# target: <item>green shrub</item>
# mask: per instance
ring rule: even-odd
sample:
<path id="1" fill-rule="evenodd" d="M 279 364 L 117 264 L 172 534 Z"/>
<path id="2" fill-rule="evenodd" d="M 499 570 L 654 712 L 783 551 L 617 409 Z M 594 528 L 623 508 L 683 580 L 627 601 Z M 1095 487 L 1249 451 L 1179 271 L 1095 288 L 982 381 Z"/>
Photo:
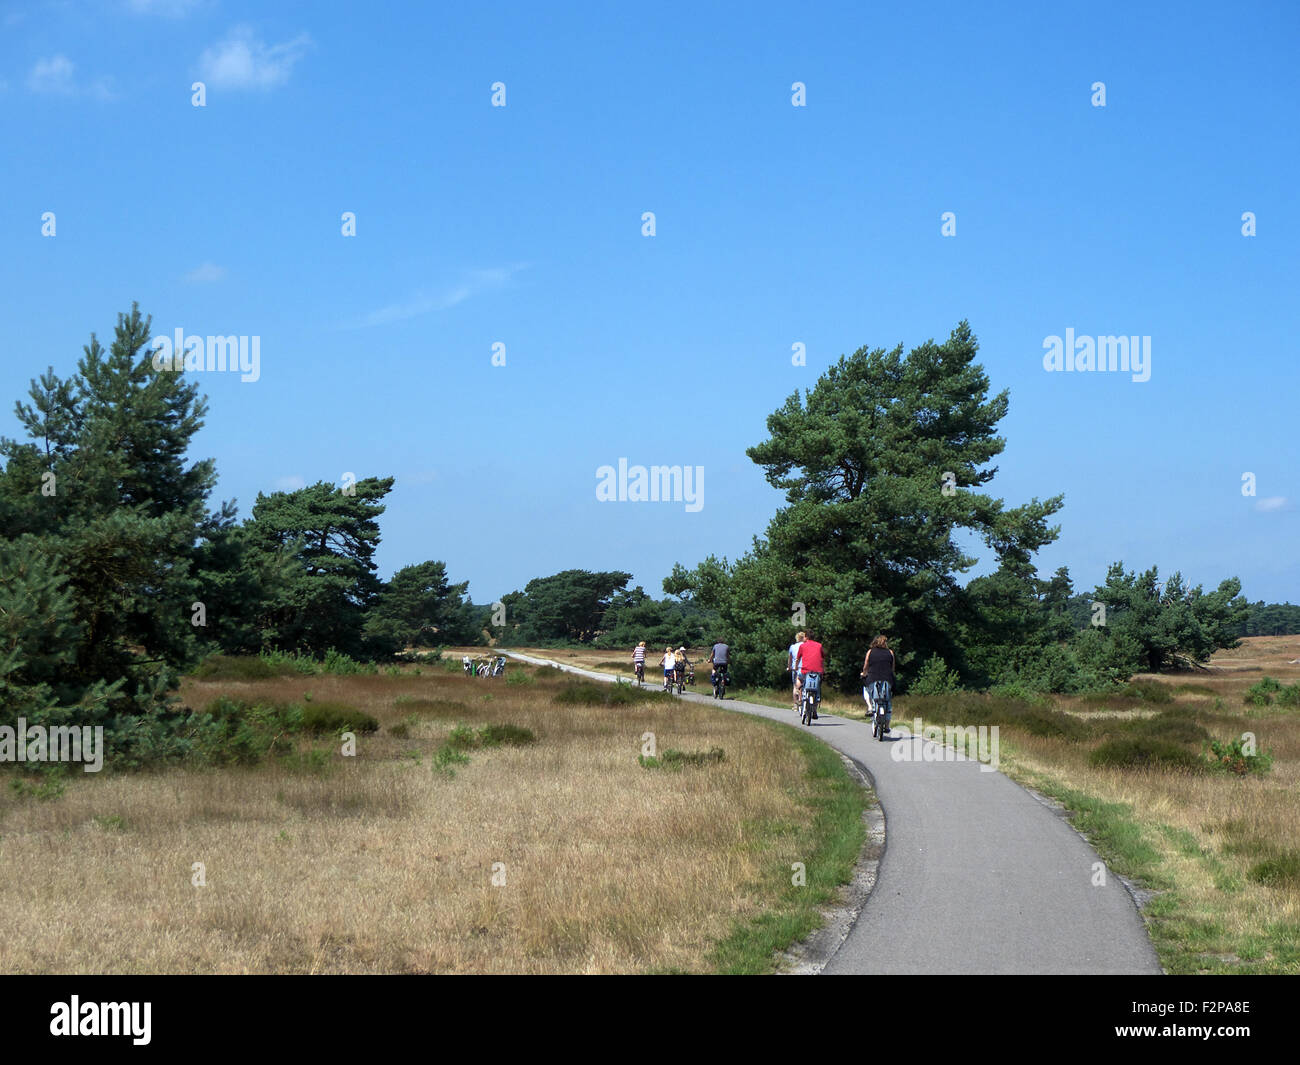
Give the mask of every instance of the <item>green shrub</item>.
<path id="1" fill-rule="evenodd" d="M 688 766 L 701 767 L 726 761 L 723 748 L 715 747 L 707 751 L 699 752 L 685 752 L 670 748 L 666 749 L 657 757 L 639 756 L 638 760 L 643 768 L 652 769 L 664 768 L 678 770 Z"/>
<path id="2" fill-rule="evenodd" d="M 920 695 L 932 695 L 950 693 L 960 690 L 960 680 L 957 672 L 948 669 L 943 659 L 937 655 L 932 655 L 921 668 L 908 688 L 909 694 Z"/>
<path id="3" fill-rule="evenodd" d="M 1007 682 L 995 686 L 989 690 L 988 695 L 1001 700 L 1020 702 L 1027 704 L 1050 705 L 1050 700 L 1041 692 L 1033 689 L 1020 682 Z"/>
<path id="4" fill-rule="evenodd" d="M 43 772 L 36 775 L 35 779 L 29 779 L 23 776 L 13 776 L 9 782 L 10 788 L 18 798 L 31 798 L 41 801 L 49 801 L 62 797 L 66 788 L 66 782 L 62 773 Z"/>
<path id="5" fill-rule="evenodd" d="M 1130 732 L 1135 735 L 1153 739 L 1161 739 L 1180 744 L 1197 744 L 1209 738 L 1209 734 L 1205 728 L 1196 722 L 1194 713 L 1185 709 L 1179 708 L 1165 711 L 1150 718 L 1137 719 L 1127 723 Z"/>
<path id="6" fill-rule="evenodd" d="M 1171 703 L 1175 697 L 1168 686 L 1157 681 L 1144 679 L 1130 682 L 1121 689 L 1119 694 L 1138 698 L 1148 702 L 1161 703 Z"/>
<path id="7" fill-rule="evenodd" d="M 379 669 L 376 664 L 356 661 L 346 654 L 330 649 L 325 655 L 321 663 L 321 672 L 328 674 L 336 675 L 377 674 Z"/>
<path id="8" fill-rule="evenodd" d="M 281 675 L 293 673 L 308 675 L 320 672 L 319 663 L 309 656 L 288 652 L 271 650 L 261 652 L 260 659 L 276 670 L 276 675 Z"/>
<path id="9" fill-rule="evenodd" d="M 1264 860 L 1251 868 L 1248 875 L 1251 880 L 1272 888 L 1285 888 L 1293 890 L 1300 888 L 1300 852 L 1290 851 L 1279 856 Z"/>
<path id="10" fill-rule="evenodd" d="M 1134 736 L 1108 740 L 1091 752 L 1089 759 L 1091 765 L 1099 767 L 1176 769 L 1194 771 L 1203 766 L 1197 755 L 1170 741 L 1156 738 Z"/>
<path id="11" fill-rule="evenodd" d="M 360 733 L 373 733 L 379 729 L 379 723 L 372 715 L 342 704 L 327 702 L 308 702 L 301 709 L 301 727 L 303 731 L 315 735 L 348 731 Z"/>
<path id="12" fill-rule="evenodd" d="M 483 746 L 488 747 L 501 745 L 520 746 L 534 743 L 536 739 L 535 734 L 529 729 L 511 724 L 492 724 L 482 727 L 479 731 L 480 740 Z"/>
<path id="13" fill-rule="evenodd" d="M 194 669 L 192 674 L 195 678 L 203 680 L 259 680 L 272 678 L 283 675 L 285 671 L 263 657 L 253 656 L 231 656 L 220 654 L 212 654 L 207 657 Z"/>
<path id="14" fill-rule="evenodd" d="M 448 745 L 440 748 L 436 751 L 431 759 L 431 768 L 434 773 L 454 778 L 455 772 L 454 766 L 466 764 L 471 760 L 458 750 Z"/>
<path id="15" fill-rule="evenodd" d="M 1271 769 L 1273 760 L 1270 754 L 1264 751 L 1246 752 L 1241 737 L 1227 741 L 1213 740 L 1209 743 L 1207 757 L 1211 765 L 1215 768 L 1241 776 L 1251 773 L 1263 775 Z"/>
<path id="16" fill-rule="evenodd" d="M 281 764 L 292 771 L 319 774 L 327 772 L 333 768 L 333 751 L 314 748 L 310 748 L 306 750 L 294 750 L 282 755 Z"/>
<path id="17" fill-rule="evenodd" d="M 451 730 L 446 741 L 447 746 L 457 750 L 471 749 L 478 746 L 478 738 L 475 732 L 469 725 L 459 725 Z"/>
<path id="18" fill-rule="evenodd" d="M 1282 691 L 1282 685 L 1276 679 L 1266 676 L 1247 689 L 1244 700 L 1247 704 L 1260 707 L 1270 705 L 1273 701 L 1273 694 Z"/>
<path id="19" fill-rule="evenodd" d="M 1277 705 L 1290 708 L 1300 707 L 1300 683 L 1296 683 L 1288 686 L 1280 687 L 1276 695 Z"/>
<path id="20" fill-rule="evenodd" d="M 569 683 L 560 688 L 553 697 L 554 701 L 566 705 L 605 706 L 627 706 L 655 698 L 655 693 L 649 689 L 639 689 L 633 684 L 599 684 L 592 682 Z"/>
<path id="21" fill-rule="evenodd" d="M 1070 715 L 1036 706 L 1031 706 L 1022 713 L 1007 722 L 1012 727 L 1018 727 L 1034 736 L 1045 737 L 1057 737 L 1077 740 L 1085 738 L 1089 733 L 1089 726 Z"/>
<path id="22" fill-rule="evenodd" d="M 1000 689 L 998 694 L 961 692 L 940 696 L 907 696 L 905 713 L 921 718 L 926 724 L 983 725 L 1018 728 L 1037 736 L 1057 736 L 1074 740 L 1084 740 L 1092 735 L 1091 726 L 1073 716 L 1051 709 L 1049 701 L 1035 696 L 1029 698 L 1005 693 L 1005 689 Z M 895 713 L 896 719 L 900 718 L 901 702 Z"/>
<path id="23" fill-rule="evenodd" d="M 535 734 L 529 729 L 511 724 L 487 724 L 476 731 L 467 726 L 461 725 L 453 729 L 447 738 L 447 745 L 459 750 L 505 745 L 520 746 L 535 742 Z"/>

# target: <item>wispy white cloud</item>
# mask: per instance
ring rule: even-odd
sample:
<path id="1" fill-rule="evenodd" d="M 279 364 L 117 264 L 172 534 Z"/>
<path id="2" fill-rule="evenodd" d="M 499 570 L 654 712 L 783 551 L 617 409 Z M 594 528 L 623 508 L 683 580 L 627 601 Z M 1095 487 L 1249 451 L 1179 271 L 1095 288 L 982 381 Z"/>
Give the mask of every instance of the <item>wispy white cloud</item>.
<path id="1" fill-rule="evenodd" d="M 1262 512 L 1273 512 L 1285 509 L 1287 508 L 1288 498 L 1283 496 L 1273 496 L 1258 499 L 1255 505 L 1256 510 Z"/>
<path id="2" fill-rule="evenodd" d="M 27 78 L 27 86 L 32 92 L 66 95 L 71 95 L 77 90 L 74 76 L 75 64 L 64 55 L 58 54 L 47 58 L 37 60 Z"/>
<path id="3" fill-rule="evenodd" d="M 226 269 L 210 262 L 205 262 L 185 275 L 184 280 L 190 283 L 208 283 L 220 281 L 226 276 Z"/>
<path id="4" fill-rule="evenodd" d="M 63 54 L 57 54 L 50 57 L 37 60 L 27 78 L 27 88 L 34 93 L 65 96 L 88 95 L 100 100 L 111 100 L 116 98 L 111 77 L 102 77 L 82 85 L 77 80 L 75 63 Z"/>
<path id="5" fill-rule="evenodd" d="M 276 478 L 275 485 L 277 491 L 291 492 L 305 487 L 306 483 L 305 478 L 300 475 L 290 475 Z"/>
<path id="6" fill-rule="evenodd" d="M 436 289 L 421 290 L 406 300 L 390 304 L 366 315 L 358 324 L 363 327 L 389 324 L 436 311 L 447 310 L 479 294 L 504 287 L 526 264 L 506 267 L 467 271 L 458 283 Z"/>
<path id="7" fill-rule="evenodd" d="M 199 60 L 200 78 L 211 87 L 234 90 L 252 89 L 264 90 L 280 86 L 287 82 L 295 65 L 312 45 L 311 38 L 305 33 L 280 44 L 268 45 L 256 36 L 250 27 L 242 25 L 234 27 L 224 40 L 204 51 Z"/>

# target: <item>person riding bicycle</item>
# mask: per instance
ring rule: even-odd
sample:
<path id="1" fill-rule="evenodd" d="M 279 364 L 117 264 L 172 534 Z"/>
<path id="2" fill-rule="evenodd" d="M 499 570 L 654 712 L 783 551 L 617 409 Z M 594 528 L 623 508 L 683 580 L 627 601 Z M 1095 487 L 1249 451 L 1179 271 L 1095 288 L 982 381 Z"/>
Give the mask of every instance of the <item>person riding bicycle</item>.
<path id="1" fill-rule="evenodd" d="M 663 686 L 664 690 L 671 690 L 674 678 L 675 670 L 675 655 L 671 647 L 667 647 L 661 661 L 661 665 L 664 672 L 664 679 Z"/>
<path id="2" fill-rule="evenodd" d="M 806 637 L 806 632 L 801 631 L 796 634 L 795 640 L 789 647 L 787 670 L 792 675 L 793 695 L 793 709 L 797 715 L 800 711 L 802 691 L 801 679 L 796 666 L 798 659 L 798 650 L 800 645 Z"/>
<path id="3" fill-rule="evenodd" d="M 646 641 L 642 640 L 633 651 L 632 656 L 634 671 L 639 682 L 643 680 L 644 674 L 644 668 L 647 651 L 646 646 Z"/>
<path id="4" fill-rule="evenodd" d="M 801 688 L 805 691 L 819 691 L 821 679 L 824 669 L 823 645 L 816 640 L 811 629 L 800 644 L 796 656 L 796 667 L 798 671 Z M 814 720 L 820 716 L 814 709 L 812 715 Z"/>
<path id="5" fill-rule="evenodd" d="M 896 683 L 895 670 L 895 654 L 887 645 L 887 638 L 882 634 L 873 639 L 864 661 L 861 677 L 864 681 L 863 696 L 873 713 L 879 708 L 883 715 L 882 727 L 883 733 L 889 734 L 889 723 L 892 713 L 892 690 Z"/>
<path id="6" fill-rule="evenodd" d="M 726 679 L 728 672 L 730 653 L 729 646 L 723 642 L 715 640 L 710 653 L 711 677 L 720 671 Z"/>
<path id="7" fill-rule="evenodd" d="M 688 661 L 685 647 L 679 647 L 675 654 L 675 682 L 680 690 L 684 684 L 687 668 L 689 664 Z"/>

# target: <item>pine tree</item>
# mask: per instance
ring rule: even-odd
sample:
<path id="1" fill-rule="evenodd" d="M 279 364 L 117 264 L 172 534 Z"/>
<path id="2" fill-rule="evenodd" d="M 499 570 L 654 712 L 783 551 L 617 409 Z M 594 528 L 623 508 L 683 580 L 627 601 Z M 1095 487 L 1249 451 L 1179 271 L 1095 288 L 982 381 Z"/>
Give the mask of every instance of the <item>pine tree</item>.
<path id="1" fill-rule="evenodd" d="M 785 669 L 785 650 L 795 629 L 812 627 L 827 648 L 829 676 L 844 689 L 855 685 L 869 640 L 882 631 L 897 639 L 900 664 L 920 663 L 936 653 L 952 666 L 963 663 L 956 625 L 970 614 L 958 577 L 978 561 L 961 548 L 956 535 L 975 532 L 994 551 L 1003 570 L 1019 579 L 1032 572 L 1031 555 L 1058 535 L 1046 522 L 1063 504 L 1060 495 L 1014 508 L 979 490 L 997 473 L 989 464 L 1006 446 L 995 431 L 1009 404 L 1006 391 L 990 398 L 988 378 L 975 359 L 979 345 L 963 321 L 943 344 L 928 342 L 910 351 L 861 348 L 834 364 L 802 398 L 797 392 L 766 420 L 771 438 L 747 450 L 751 459 L 764 468 L 769 483 L 785 492 L 787 505 L 776 512 L 763 539 L 733 567 L 719 606 L 742 678 L 777 682 Z"/>

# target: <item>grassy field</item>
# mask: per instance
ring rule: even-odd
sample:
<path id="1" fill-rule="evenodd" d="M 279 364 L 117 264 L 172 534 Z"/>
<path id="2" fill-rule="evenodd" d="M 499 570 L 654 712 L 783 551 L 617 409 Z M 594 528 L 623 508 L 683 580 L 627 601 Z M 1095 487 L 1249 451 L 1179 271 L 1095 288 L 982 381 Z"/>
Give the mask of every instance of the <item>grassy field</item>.
<path id="1" fill-rule="evenodd" d="M 1247 704 L 1245 691 L 1268 675 L 1286 686 L 1300 683 L 1300 636 L 1251 638 L 1213 658 L 1205 671 L 1133 678 L 1149 694 L 1103 698 L 1054 696 L 1041 712 L 1003 714 L 998 701 L 984 697 L 899 697 L 895 702 L 894 724 L 910 726 L 917 715 L 926 724 L 969 723 L 973 711 L 1000 725 L 1002 771 L 1061 802 L 1113 869 L 1152 893 L 1143 913 L 1165 969 L 1177 973 L 1300 973 L 1300 707 Z M 1145 727 L 1150 738 L 1166 740 L 1190 758 L 1202 755 L 1210 739 L 1230 740 L 1250 731 L 1273 762 L 1269 773 L 1239 775 L 1159 764 L 1140 767 L 1094 765 L 1092 756 L 1104 743 L 1135 737 Z M 614 672 L 629 672 L 626 652 L 538 652 L 564 661 Z M 866 706 L 860 698 L 831 693 L 822 701 L 831 712 L 862 719 Z M 788 695 L 770 690 L 735 690 L 734 697 L 776 706 L 789 706 Z"/>
<path id="2" fill-rule="evenodd" d="M 406 668 L 398 675 L 186 679 L 181 694 L 191 707 L 204 707 L 218 696 L 269 703 L 332 702 L 364 710 L 379 721 L 379 731 L 357 737 L 355 757 L 344 757 L 338 737 L 296 740 L 290 753 L 247 767 L 68 776 L 61 795 L 41 792 L 12 774 L 0 795 L 0 901 L 7 923 L 0 945 L 0 972 L 37 972 L 601 972 L 770 971 L 775 953 L 817 926 L 821 908 L 848 877 L 865 837 L 861 814 L 869 797 L 825 747 L 791 729 L 651 694 L 612 704 L 607 685 L 578 685 L 555 670 L 510 665 L 506 679 L 468 679 L 454 662 Z M 806 865 L 807 885 L 791 884 L 795 862 Z M 647 732 L 655 736 L 654 762 L 644 757 Z"/>

